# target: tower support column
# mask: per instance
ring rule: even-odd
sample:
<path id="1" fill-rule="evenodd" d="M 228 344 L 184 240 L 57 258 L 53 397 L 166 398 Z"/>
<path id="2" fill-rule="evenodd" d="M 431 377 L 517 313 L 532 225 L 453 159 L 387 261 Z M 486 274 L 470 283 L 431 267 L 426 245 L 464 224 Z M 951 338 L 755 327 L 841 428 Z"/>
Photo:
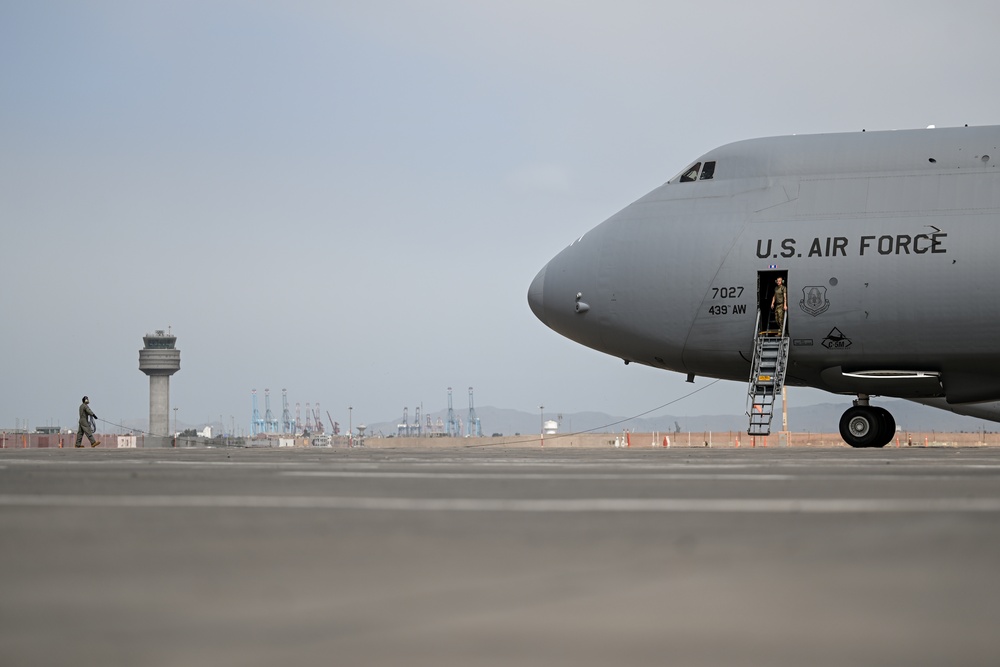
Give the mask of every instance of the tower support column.
<path id="1" fill-rule="evenodd" d="M 154 435 L 171 436 L 169 422 L 169 375 L 149 375 L 149 413 L 150 417 L 149 432 Z"/>

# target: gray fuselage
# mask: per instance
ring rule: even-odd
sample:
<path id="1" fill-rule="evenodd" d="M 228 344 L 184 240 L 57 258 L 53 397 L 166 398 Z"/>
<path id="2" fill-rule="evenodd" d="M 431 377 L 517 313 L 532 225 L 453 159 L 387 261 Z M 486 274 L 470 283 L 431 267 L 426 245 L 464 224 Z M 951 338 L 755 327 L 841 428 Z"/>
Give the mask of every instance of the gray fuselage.
<path id="1" fill-rule="evenodd" d="M 764 319 L 769 313 L 772 276 L 783 275 L 788 287 L 788 333 L 791 340 L 787 382 L 839 393 L 896 396 L 933 404 L 962 404 L 1000 400 L 1000 347 L 994 327 L 1000 302 L 996 254 L 1000 241 L 1000 126 L 779 137 L 742 141 L 711 150 L 678 175 L 579 238 L 549 262 L 532 282 L 528 298 L 533 311 L 548 327 L 577 342 L 625 360 L 687 374 L 747 381 L 759 306 Z M 963 412 L 996 418 L 972 409 Z"/>

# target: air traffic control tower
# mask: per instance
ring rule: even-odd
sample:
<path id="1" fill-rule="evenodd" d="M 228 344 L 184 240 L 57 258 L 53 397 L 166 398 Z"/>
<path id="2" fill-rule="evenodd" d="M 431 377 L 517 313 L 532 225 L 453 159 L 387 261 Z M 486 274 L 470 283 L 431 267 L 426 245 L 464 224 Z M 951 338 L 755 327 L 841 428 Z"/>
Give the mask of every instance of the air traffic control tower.
<path id="1" fill-rule="evenodd" d="M 180 369 L 180 351 L 175 348 L 176 336 L 158 329 L 154 334 L 147 334 L 143 337 L 144 348 L 139 351 L 139 369 L 149 376 L 150 383 L 149 400 L 150 411 L 149 416 L 149 429 L 150 435 L 147 439 L 146 446 L 170 446 L 171 440 L 169 426 L 169 377 Z"/>

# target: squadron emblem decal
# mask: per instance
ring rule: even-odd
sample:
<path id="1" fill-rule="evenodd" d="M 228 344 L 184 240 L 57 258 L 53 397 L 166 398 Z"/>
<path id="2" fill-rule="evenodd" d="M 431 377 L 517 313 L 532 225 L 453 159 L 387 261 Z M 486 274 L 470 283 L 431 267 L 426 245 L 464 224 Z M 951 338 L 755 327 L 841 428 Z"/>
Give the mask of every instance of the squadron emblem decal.
<path id="1" fill-rule="evenodd" d="M 852 345 L 852 341 L 841 332 L 838 328 L 834 327 L 822 342 L 823 346 L 829 349 L 847 349 Z"/>
<path id="2" fill-rule="evenodd" d="M 803 296 L 799 303 L 800 309 L 811 316 L 816 317 L 829 309 L 830 303 L 826 296 L 826 286 L 807 286 L 802 288 Z"/>

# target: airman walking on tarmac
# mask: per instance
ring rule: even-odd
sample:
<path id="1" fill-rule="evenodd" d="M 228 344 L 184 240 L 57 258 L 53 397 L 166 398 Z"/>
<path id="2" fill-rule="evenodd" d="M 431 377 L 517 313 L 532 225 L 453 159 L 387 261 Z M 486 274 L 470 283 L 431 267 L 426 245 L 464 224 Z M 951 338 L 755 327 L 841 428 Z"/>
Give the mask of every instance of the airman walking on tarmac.
<path id="1" fill-rule="evenodd" d="M 94 428 L 91 419 L 96 420 L 97 416 L 92 410 L 89 405 L 89 397 L 83 396 L 81 404 L 79 408 L 79 423 L 75 447 L 79 448 L 83 447 L 82 438 L 86 434 L 91 443 L 91 447 L 96 447 L 101 444 L 99 440 L 95 440 L 94 433 Z"/>

